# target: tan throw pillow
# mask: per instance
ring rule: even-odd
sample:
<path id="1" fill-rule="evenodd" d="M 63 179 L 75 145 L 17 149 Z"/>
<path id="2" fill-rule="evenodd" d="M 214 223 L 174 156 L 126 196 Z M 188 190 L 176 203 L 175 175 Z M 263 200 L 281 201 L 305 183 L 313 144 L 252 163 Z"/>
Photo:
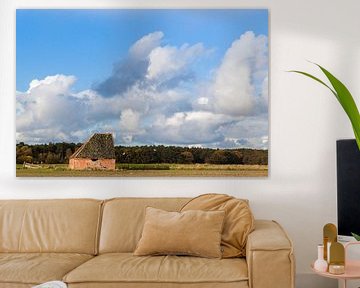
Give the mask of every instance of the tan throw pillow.
<path id="1" fill-rule="evenodd" d="M 226 212 L 222 235 L 221 246 L 223 251 L 222 256 L 224 258 L 241 257 L 246 256 L 246 243 L 248 234 L 254 230 L 254 218 L 248 204 L 248 200 L 241 200 L 225 194 L 203 194 L 191 200 L 182 207 L 181 211 L 196 210 L 202 210 L 213 211 L 222 210 Z"/>
<path id="2" fill-rule="evenodd" d="M 210 258 L 221 258 L 221 235 L 225 213 L 224 211 L 200 211 L 170 212 L 150 207 L 146 208 L 145 220 L 141 237 L 133 254 L 138 256 L 151 255 L 189 255 Z"/>

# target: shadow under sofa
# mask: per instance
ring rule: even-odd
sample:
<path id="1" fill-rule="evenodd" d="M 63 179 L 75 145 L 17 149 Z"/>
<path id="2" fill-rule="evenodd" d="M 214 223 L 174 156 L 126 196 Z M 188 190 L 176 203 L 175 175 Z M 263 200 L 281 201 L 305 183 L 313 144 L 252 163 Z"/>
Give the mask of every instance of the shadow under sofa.
<path id="1" fill-rule="evenodd" d="M 268 220 L 255 220 L 255 230 L 247 237 L 246 258 L 217 259 L 183 256 L 133 256 L 133 252 L 141 236 L 144 219 L 145 208 L 149 206 L 170 211 L 178 211 L 191 199 L 185 198 L 116 198 L 103 201 L 92 199 L 35 200 L 0 200 L 0 288 L 30 287 L 47 281 L 62 280 L 71 288 L 93 287 L 150 288 L 240 288 L 244 287 L 255 288 L 294 288 L 294 260 L 292 243 L 278 223 Z"/>

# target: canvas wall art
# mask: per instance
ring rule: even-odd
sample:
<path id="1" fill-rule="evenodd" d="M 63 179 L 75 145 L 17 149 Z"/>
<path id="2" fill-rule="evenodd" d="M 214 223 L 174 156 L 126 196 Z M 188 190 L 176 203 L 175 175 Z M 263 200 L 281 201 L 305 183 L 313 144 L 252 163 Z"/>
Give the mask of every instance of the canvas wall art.
<path id="1" fill-rule="evenodd" d="M 16 13 L 16 176 L 23 177 L 65 176 L 92 177 L 160 176 L 203 177 L 264 177 L 268 175 L 269 126 L 268 121 L 269 55 L 268 11 L 264 9 L 82 9 L 18 9 Z"/>

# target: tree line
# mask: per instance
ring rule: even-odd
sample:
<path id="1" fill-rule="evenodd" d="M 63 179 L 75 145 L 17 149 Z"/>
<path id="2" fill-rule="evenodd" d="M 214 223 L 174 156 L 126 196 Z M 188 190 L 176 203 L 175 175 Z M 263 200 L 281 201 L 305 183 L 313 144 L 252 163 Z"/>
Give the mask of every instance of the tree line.
<path id="1" fill-rule="evenodd" d="M 240 148 L 241 149 L 217 149 L 194 147 L 191 148 L 187 147 L 156 145 L 149 146 L 115 146 L 116 163 L 122 163 L 145 164 L 167 163 L 190 164 L 198 163 L 202 164 L 206 163 L 211 164 L 241 164 L 256 165 L 254 164 L 264 165 L 268 164 L 268 150 Z M 67 164 L 71 155 L 83 144 L 79 143 L 55 143 L 30 145 L 20 142 L 16 147 L 16 164 L 23 164 L 24 162 L 38 164 L 42 163 L 49 164 Z"/>

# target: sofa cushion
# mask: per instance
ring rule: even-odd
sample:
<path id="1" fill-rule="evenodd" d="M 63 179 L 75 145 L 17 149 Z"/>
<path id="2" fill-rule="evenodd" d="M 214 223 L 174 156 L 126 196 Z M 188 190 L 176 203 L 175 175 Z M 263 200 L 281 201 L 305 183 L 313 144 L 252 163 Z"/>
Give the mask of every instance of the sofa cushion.
<path id="1" fill-rule="evenodd" d="M 222 210 L 226 212 L 221 242 L 223 253 L 222 258 L 240 257 L 246 257 L 246 243 L 248 235 L 254 228 L 254 218 L 248 204 L 248 200 L 237 199 L 231 196 L 223 194 L 204 194 L 192 199 L 182 207 L 181 211 L 196 210 L 203 210 L 214 211 Z"/>
<path id="2" fill-rule="evenodd" d="M 184 204 L 189 201 L 189 198 L 117 198 L 105 201 L 103 211 L 99 248 L 99 253 L 133 252 L 141 236 L 144 221 L 145 209 L 148 206 L 169 211 L 179 211 Z"/>
<path id="3" fill-rule="evenodd" d="M 221 258 L 221 248 L 220 250 L 221 235 L 225 213 L 224 211 L 209 211 L 193 210 L 182 212 L 170 212 L 150 207 L 147 206 L 144 226 L 141 238 L 133 254 L 138 256 L 151 255 L 190 255 L 211 258 Z"/>
<path id="4" fill-rule="evenodd" d="M 63 200 L 0 200 L 0 252 L 22 252 L 33 253 L 46 252 L 95 254 L 97 250 L 97 240 L 102 201 L 87 199 L 65 199 Z"/>
<path id="5" fill-rule="evenodd" d="M 64 277 L 64 281 L 71 284 L 76 283 L 95 283 L 104 282 L 113 283 L 117 282 L 126 283 L 212 283 L 227 283 L 247 281 L 248 277 L 247 265 L 245 260 L 240 258 L 228 259 L 212 259 L 184 256 L 134 256 L 130 253 L 111 253 L 98 256 L 78 267 Z"/>
<path id="6" fill-rule="evenodd" d="M 38 284 L 53 280 L 61 280 L 63 276 L 75 268 L 93 257 L 93 256 L 85 254 L 59 253 L 0 253 L 0 287 L 3 283 L 34 284 Z"/>
<path id="7" fill-rule="evenodd" d="M 32 288 L 33 286 L 33 284 L 28 284 L 12 283 L 0 283 L 0 288 Z"/>

